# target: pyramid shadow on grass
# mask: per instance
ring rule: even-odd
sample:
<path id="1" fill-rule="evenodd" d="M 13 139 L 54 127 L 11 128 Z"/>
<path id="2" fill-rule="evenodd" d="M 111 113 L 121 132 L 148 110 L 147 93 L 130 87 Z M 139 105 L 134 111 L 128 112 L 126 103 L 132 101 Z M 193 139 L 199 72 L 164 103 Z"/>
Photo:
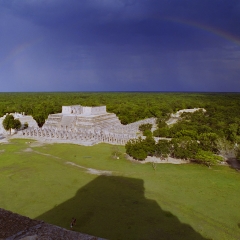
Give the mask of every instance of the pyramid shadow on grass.
<path id="1" fill-rule="evenodd" d="M 116 176 L 100 176 L 95 179 L 77 191 L 76 195 L 72 198 L 36 218 L 65 228 L 70 229 L 70 223 L 73 216 L 78 220 L 73 230 L 108 239 L 167 239 L 171 240 L 188 239 L 201 240 L 205 239 L 190 226 L 179 221 L 178 218 L 169 212 L 162 210 L 156 201 L 144 197 L 144 184 L 143 180 Z"/>

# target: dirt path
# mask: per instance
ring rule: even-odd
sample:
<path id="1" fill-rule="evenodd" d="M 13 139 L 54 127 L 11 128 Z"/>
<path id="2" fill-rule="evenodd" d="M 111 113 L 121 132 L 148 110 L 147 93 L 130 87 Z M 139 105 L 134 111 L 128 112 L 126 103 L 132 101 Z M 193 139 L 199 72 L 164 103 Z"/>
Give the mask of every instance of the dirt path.
<path id="1" fill-rule="evenodd" d="M 87 168 L 76 164 L 72 162 L 66 162 L 66 164 L 71 164 L 69 165 L 75 166 L 79 168 L 81 168 L 87 170 L 88 173 L 98 175 L 105 175 L 109 176 L 113 174 L 112 173 L 111 171 L 99 170 L 91 168 Z"/>
<path id="2" fill-rule="evenodd" d="M 87 168 L 79 165 L 75 163 L 67 161 L 67 162 L 64 163 L 80 168 L 84 169 L 88 172 L 87 173 L 91 174 L 100 175 L 104 175 L 108 176 L 112 175 L 112 172 L 110 171 L 100 170 L 91 168 Z M 33 152 L 37 154 L 46 156 L 61 160 L 65 161 L 66 160 L 59 157 L 49 154 L 42 153 L 34 150 L 31 148 L 26 148 L 26 149 L 22 151 L 27 152 Z"/>

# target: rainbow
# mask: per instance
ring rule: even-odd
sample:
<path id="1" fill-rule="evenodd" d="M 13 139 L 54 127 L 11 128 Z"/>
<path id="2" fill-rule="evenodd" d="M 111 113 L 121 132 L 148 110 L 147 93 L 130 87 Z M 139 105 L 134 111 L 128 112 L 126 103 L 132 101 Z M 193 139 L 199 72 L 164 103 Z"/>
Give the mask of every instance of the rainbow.
<path id="1" fill-rule="evenodd" d="M 15 58 L 15 57 L 19 55 L 23 52 L 30 48 L 38 43 L 44 39 L 42 38 L 37 38 L 39 39 L 35 39 L 29 42 L 17 45 L 16 47 L 12 49 L 2 61 L 0 61 L 0 68 L 5 64 L 10 61 L 10 60 Z"/>
<path id="2" fill-rule="evenodd" d="M 162 19 L 166 21 L 172 22 L 194 27 L 195 28 L 205 31 L 206 31 L 215 35 L 222 37 L 222 38 L 232 42 L 240 46 L 240 38 L 226 31 L 224 31 L 220 29 L 215 28 L 207 25 L 205 25 L 201 23 L 190 20 L 183 19 L 170 17 L 163 17 Z"/>

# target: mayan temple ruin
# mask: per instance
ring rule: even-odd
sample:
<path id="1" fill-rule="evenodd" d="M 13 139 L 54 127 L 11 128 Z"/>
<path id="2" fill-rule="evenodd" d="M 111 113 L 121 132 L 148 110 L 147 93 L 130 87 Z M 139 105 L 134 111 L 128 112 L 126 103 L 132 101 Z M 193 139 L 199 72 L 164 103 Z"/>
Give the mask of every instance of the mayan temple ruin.
<path id="1" fill-rule="evenodd" d="M 106 112 L 106 106 L 91 107 L 87 107 L 79 105 L 74 105 L 72 106 L 62 106 L 62 113 L 50 114 L 42 128 L 36 127 L 30 127 L 17 133 L 19 137 L 47 140 L 54 142 L 74 143 L 84 145 L 93 145 L 102 142 L 113 144 L 124 145 L 130 139 L 136 138 L 137 136 L 139 125 L 147 123 L 155 124 L 155 118 L 150 118 L 126 125 L 122 125 L 116 114 Z"/>

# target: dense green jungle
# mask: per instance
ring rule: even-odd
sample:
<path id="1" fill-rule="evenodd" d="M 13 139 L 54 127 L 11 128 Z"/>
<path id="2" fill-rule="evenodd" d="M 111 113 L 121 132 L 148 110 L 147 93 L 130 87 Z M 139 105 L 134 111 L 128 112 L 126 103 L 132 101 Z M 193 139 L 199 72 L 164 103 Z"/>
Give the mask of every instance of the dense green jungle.
<path id="1" fill-rule="evenodd" d="M 61 107 L 64 105 L 75 105 L 79 104 L 85 106 L 92 106 L 107 105 L 107 111 L 115 113 L 124 125 L 141 119 L 152 117 L 160 118 L 170 113 L 175 112 L 181 109 L 194 108 L 205 108 L 207 111 L 211 120 L 211 124 L 218 124 L 221 128 L 225 128 L 230 124 L 235 123 L 239 123 L 240 119 L 240 93 L 182 93 L 140 92 L 51 92 L 37 93 L 0 93 L 0 116 L 2 116 L 6 113 L 15 112 L 25 112 L 25 113 L 33 116 L 40 126 L 42 125 L 49 114 L 61 112 Z"/>

